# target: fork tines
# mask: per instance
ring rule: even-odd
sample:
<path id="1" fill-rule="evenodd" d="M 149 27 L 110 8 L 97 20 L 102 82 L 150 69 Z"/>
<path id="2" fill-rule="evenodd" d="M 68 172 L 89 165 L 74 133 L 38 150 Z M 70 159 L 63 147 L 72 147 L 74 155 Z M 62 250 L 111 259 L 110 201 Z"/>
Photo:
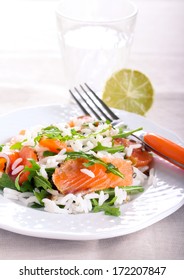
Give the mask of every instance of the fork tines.
<path id="1" fill-rule="evenodd" d="M 70 93 L 82 110 L 86 115 L 90 115 L 98 119 L 113 121 L 118 119 L 118 115 L 117 117 L 112 111 L 97 95 L 86 83 L 84 85 L 80 85 L 79 88 L 74 87 L 74 90 L 69 90 Z"/>

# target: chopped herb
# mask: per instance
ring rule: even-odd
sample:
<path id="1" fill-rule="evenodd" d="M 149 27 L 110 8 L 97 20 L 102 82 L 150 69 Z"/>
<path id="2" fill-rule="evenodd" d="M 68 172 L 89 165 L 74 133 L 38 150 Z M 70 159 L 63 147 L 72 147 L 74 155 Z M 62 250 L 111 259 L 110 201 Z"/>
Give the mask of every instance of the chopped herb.
<path id="1" fill-rule="evenodd" d="M 54 138 L 61 140 L 62 138 L 61 132 L 59 128 L 56 127 L 51 125 L 52 126 L 49 126 L 45 128 L 43 128 L 41 134 L 42 132 L 42 136 L 46 136 L 47 138 L 51 138 L 52 140 L 52 138 L 56 139 Z"/>
<path id="2" fill-rule="evenodd" d="M 66 205 L 58 205 L 59 208 L 63 209 L 65 206 Z"/>
<path id="3" fill-rule="evenodd" d="M 105 172 L 110 173 L 110 172 L 113 173 L 112 170 L 117 170 L 117 168 L 111 163 L 107 163 L 107 171 Z"/>
<path id="4" fill-rule="evenodd" d="M 119 127 L 119 133 L 117 134 L 122 134 L 123 132 L 123 127 Z"/>
<path id="5" fill-rule="evenodd" d="M 92 199 L 92 205 L 94 206 L 98 206 L 98 202 L 97 199 L 93 198 L 95 199 Z"/>
<path id="6" fill-rule="evenodd" d="M 88 167 L 90 165 L 96 164 L 95 163 L 103 165 L 106 169 L 107 171 L 105 172 L 110 172 L 122 178 L 124 178 L 124 175 L 120 172 L 118 168 L 116 168 L 113 164 L 109 163 L 106 163 L 100 159 L 90 154 L 87 154 L 83 152 L 66 152 L 67 156 L 67 159 L 72 159 L 83 158 L 88 160 L 89 161 L 89 165 L 87 162 Z M 84 163 L 84 166 L 86 166 L 86 163 Z"/>
<path id="7" fill-rule="evenodd" d="M 89 167 L 95 164 L 93 163 L 95 162 L 89 161 L 88 162 L 84 162 L 83 165 L 88 168 Z"/>
<path id="8" fill-rule="evenodd" d="M 43 204 L 42 199 L 48 197 L 48 195 L 49 195 L 47 191 L 42 189 L 40 192 L 33 191 L 34 194 L 38 200 L 41 205 L 44 206 L 44 202 Z"/>
<path id="9" fill-rule="evenodd" d="M 35 202 L 31 205 L 29 206 L 32 208 L 42 208 L 44 206 L 40 204 L 39 204 Z"/>
<path id="10" fill-rule="evenodd" d="M 52 125 L 47 127 L 42 129 L 42 130 L 34 139 L 35 144 L 40 141 L 42 137 L 50 138 L 51 139 L 56 139 L 64 142 L 65 141 L 72 140 L 76 139 L 74 140 L 86 139 L 90 137 L 94 137 L 105 132 L 111 128 L 111 125 L 108 125 L 108 127 L 103 129 L 100 131 L 86 135 L 84 135 L 79 132 L 73 128 L 71 128 L 71 135 L 62 136 L 62 131 L 58 128 Z"/>
<path id="11" fill-rule="evenodd" d="M 33 184 L 31 183 L 32 182 L 27 181 L 23 182 L 20 188 L 20 191 L 23 192 L 33 192 L 34 188 Z"/>
<path id="12" fill-rule="evenodd" d="M 44 151 L 43 154 L 44 157 L 47 157 L 56 155 L 57 153 L 49 151 Z"/>
<path id="13" fill-rule="evenodd" d="M 12 145 L 11 145 L 10 149 L 12 150 L 16 150 L 14 149 L 20 150 L 22 147 L 22 143 L 20 142 L 18 142 Z"/>
<path id="14" fill-rule="evenodd" d="M 48 189 L 52 189 L 52 185 L 51 184 L 47 179 L 42 176 L 38 174 L 30 177 L 28 177 L 28 181 L 24 182 L 20 187 L 19 180 L 21 175 L 24 171 L 23 169 L 23 171 L 19 173 L 15 180 L 15 186 L 19 191 L 24 192 L 24 189 L 26 189 L 26 191 L 33 191 L 33 190 L 35 187 L 40 188 L 42 188 L 46 190 Z M 33 183 L 34 181 L 33 187 L 30 186 L 32 186 L 31 182 L 29 185 L 29 183 L 33 177 Z M 22 188 L 23 186 L 23 190 Z"/>
<path id="15" fill-rule="evenodd" d="M 0 188 L 2 191 L 5 187 L 8 188 L 16 190 L 16 187 L 14 182 L 10 177 L 8 174 L 4 173 L 3 173 L 0 179 Z"/>
<path id="16" fill-rule="evenodd" d="M 34 159 L 28 159 L 29 161 L 32 165 L 31 167 L 25 166 L 24 170 L 27 171 L 40 171 L 40 167 L 36 162 Z"/>
<path id="17" fill-rule="evenodd" d="M 28 180 L 31 181 L 32 177 L 33 179 L 35 175 L 39 174 L 40 168 L 40 167 L 36 162 L 35 160 L 31 159 L 28 160 L 30 161 L 32 165 L 31 167 L 25 166 L 23 171 L 29 171 L 30 173 L 28 176 Z"/>
<path id="18" fill-rule="evenodd" d="M 52 189 L 52 185 L 51 184 L 47 179 L 42 176 L 37 174 L 34 178 L 33 177 L 35 185 L 37 188 L 41 188 L 40 187 L 46 190 L 48 189 Z"/>
<path id="19" fill-rule="evenodd" d="M 124 151 L 124 147 L 123 145 L 119 146 L 108 147 L 104 146 L 99 142 L 98 142 L 96 147 L 92 149 L 92 150 L 96 152 L 97 151 L 105 151 L 109 153 L 112 153 L 113 154 L 117 152 L 121 152 Z"/>
<path id="20" fill-rule="evenodd" d="M 85 135 L 78 133 L 74 135 L 69 139 L 66 140 L 76 139 L 74 140 L 86 139 L 92 137 L 94 137 L 105 132 L 110 129 L 111 126 L 109 125 L 108 127 L 103 129 L 100 131 L 91 133 L 87 135 Z"/>
<path id="21" fill-rule="evenodd" d="M 40 167 L 33 159 L 29 159 L 32 165 L 31 167 L 27 166 L 25 166 L 23 170 L 19 173 L 15 180 L 15 188 L 16 186 L 17 190 L 22 191 L 22 187 L 28 190 L 28 189 L 32 192 L 35 187 L 39 188 L 48 189 L 52 189 L 52 186 L 50 182 L 39 173 L 40 169 Z M 21 174 L 25 172 L 25 171 L 29 171 L 28 180 L 29 181 L 24 182 L 20 187 L 19 181 Z"/>
<path id="22" fill-rule="evenodd" d="M 135 132 L 139 131 L 143 129 L 141 126 L 140 128 L 138 128 L 134 130 L 123 132 L 113 136 L 112 138 L 114 139 L 117 138 L 125 138 L 129 136 Z"/>
<path id="23" fill-rule="evenodd" d="M 127 129 L 128 128 L 127 125 L 123 124 L 122 125 L 118 127 L 119 131 L 119 134 L 123 132 L 123 130 Z"/>
<path id="24" fill-rule="evenodd" d="M 55 139 L 62 140 L 62 138 L 63 138 L 60 130 L 58 130 L 60 129 L 56 127 L 51 125 L 52 126 L 49 126 L 45 128 L 42 129 L 40 133 L 38 133 L 37 137 L 34 138 L 34 142 L 36 143 L 40 141 L 42 137 L 46 137 L 51 139 Z"/>
<path id="25" fill-rule="evenodd" d="M 93 212 L 97 213 L 96 212 L 104 211 L 105 215 L 118 216 L 122 215 L 121 214 L 120 208 L 118 207 L 113 207 L 108 205 L 104 203 L 102 206 L 96 206 L 93 208 Z"/>
<path id="26" fill-rule="evenodd" d="M 46 171 L 49 178 L 52 177 L 53 173 L 55 172 L 55 168 L 45 168 L 45 172 Z"/>
<path id="27" fill-rule="evenodd" d="M 100 131 L 93 133 L 87 135 L 87 137 L 96 136 L 99 134 L 101 134 L 107 131 L 111 128 L 111 125 L 108 125 L 108 126 Z"/>
<path id="28" fill-rule="evenodd" d="M 50 127 L 43 128 L 41 132 L 34 138 L 34 142 L 36 143 L 40 141 L 42 137 L 45 137 L 51 139 L 56 139 L 62 141 L 62 142 L 65 141 L 73 139 L 73 134 L 72 136 L 66 135 L 67 136 L 62 136 L 62 131 L 58 130 L 60 129 L 54 126 L 48 126 Z"/>
<path id="29" fill-rule="evenodd" d="M 15 187 L 16 187 L 19 192 L 21 188 L 21 187 L 19 183 L 19 179 L 21 175 L 24 171 L 23 169 L 18 175 L 15 180 Z"/>
<path id="30" fill-rule="evenodd" d="M 127 192 L 127 194 L 134 195 L 132 194 L 137 194 L 137 193 L 145 191 L 143 190 L 145 189 L 141 186 L 118 186 L 118 188 L 121 188 Z M 109 188 L 102 191 L 105 191 L 103 192 L 109 194 L 109 198 L 111 198 L 115 196 L 115 189 L 113 188 Z M 98 191 L 97 193 L 99 193 Z"/>
<path id="31" fill-rule="evenodd" d="M 105 214 L 108 215 L 118 216 L 122 213 L 121 212 L 119 207 L 114 207 L 113 205 L 117 198 L 115 195 L 115 189 L 113 188 L 109 188 L 109 189 L 102 190 L 109 195 L 109 197 L 100 207 L 98 204 L 98 199 L 92 199 L 93 212 L 97 212 L 104 211 Z M 144 188 L 141 186 L 128 186 L 122 187 L 124 186 L 119 186 L 119 188 L 121 188 L 131 195 L 139 193 L 144 191 Z M 100 191 L 95 192 L 98 193 L 100 193 Z"/>
<path id="32" fill-rule="evenodd" d="M 36 144 L 37 143 L 41 140 L 42 136 L 43 135 L 39 133 L 34 139 L 35 146 Z"/>
<path id="33" fill-rule="evenodd" d="M 20 150 L 22 147 L 22 143 L 28 140 L 26 139 L 21 142 L 18 142 L 12 145 L 11 145 L 10 149 L 13 150 Z"/>
<path id="34" fill-rule="evenodd" d="M 93 212 L 97 212 L 104 211 L 104 212 L 106 215 L 119 216 L 121 215 L 121 212 L 119 207 L 114 207 L 112 206 L 117 198 L 116 197 L 112 197 L 114 198 L 110 201 L 108 202 L 104 202 L 100 207 L 97 203 L 97 200 L 95 199 L 94 198 L 92 203 L 93 205 Z"/>
<path id="35" fill-rule="evenodd" d="M 126 186 L 122 187 L 120 186 L 118 187 L 124 189 L 127 193 L 128 194 L 132 195 L 130 194 L 136 194 L 140 192 L 144 192 L 144 188 L 141 186 Z"/>
<path id="36" fill-rule="evenodd" d="M 75 135 L 74 134 L 73 138 L 70 139 L 73 139 L 78 140 L 82 139 L 86 139 L 92 137 L 94 137 L 105 132 L 110 129 L 111 126 L 107 126 L 109 127 L 103 129 L 100 131 L 91 133 L 87 135 L 79 134 L 79 133 Z M 74 137 L 74 136 L 78 136 L 76 137 Z"/>
<path id="37" fill-rule="evenodd" d="M 0 152 L 1 152 L 4 146 L 4 144 L 0 145 Z"/>
<path id="38" fill-rule="evenodd" d="M 80 136 L 81 136 L 81 134 L 73 128 L 72 127 L 71 132 L 72 136 L 77 136 L 75 135 Z"/>

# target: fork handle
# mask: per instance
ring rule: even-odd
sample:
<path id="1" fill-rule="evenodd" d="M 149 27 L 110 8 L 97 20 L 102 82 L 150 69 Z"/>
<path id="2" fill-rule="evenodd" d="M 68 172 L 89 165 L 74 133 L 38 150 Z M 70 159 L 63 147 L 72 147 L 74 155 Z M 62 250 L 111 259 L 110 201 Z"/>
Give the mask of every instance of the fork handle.
<path id="1" fill-rule="evenodd" d="M 147 144 L 154 149 L 154 152 L 158 151 L 159 156 L 160 155 L 163 155 L 163 159 L 164 158 L 170 162 L 183 169 L 184 169 L 184 147 L 181 146 L 165 138 L 152 133 L 148 133 L 144 135 L 144 140 L 146 144 Z"/>

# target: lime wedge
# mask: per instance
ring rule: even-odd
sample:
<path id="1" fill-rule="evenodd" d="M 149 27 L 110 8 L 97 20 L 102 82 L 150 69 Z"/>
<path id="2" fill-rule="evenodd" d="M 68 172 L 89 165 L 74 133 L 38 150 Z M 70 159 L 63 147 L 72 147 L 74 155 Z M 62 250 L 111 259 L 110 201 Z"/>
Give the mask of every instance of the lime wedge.
<path id="1" fill-rule="evenodd" d="M 126 111 L 133 112 L 138 114 L 143 115 L 151 108 L 153 101 L 154 91 L 151 83 L 148 77 L 147 77 L 142 73 L 138 71 L 129 69 L 123 69 L 115 73 L 107 80 L 103 93 L 102 98 L 105 103 L 110 107 L 121 109 Z"/>

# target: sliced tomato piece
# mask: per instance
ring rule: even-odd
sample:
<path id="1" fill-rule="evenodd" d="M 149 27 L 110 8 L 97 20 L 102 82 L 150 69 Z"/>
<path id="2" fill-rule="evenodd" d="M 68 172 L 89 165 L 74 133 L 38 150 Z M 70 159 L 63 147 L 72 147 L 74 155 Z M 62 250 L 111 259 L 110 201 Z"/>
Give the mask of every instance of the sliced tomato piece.
<path id="1" fill-rule="evenodd" d="M 37 157 L 36 153 L 33 148 L 26 146 L 25 146 L 20 150 L 19 155 L 19 157 L 23 159 L 21 163 L 21 165 L 28 166 L 28 167 L 32 167 L 32 165 L 30 161 L 29 160 L 29 159 L 33 159 L 33 160 L 37 161 Z M 28 177 L 30 173 L 29 171 L 26 171 L 24 172 L 20 175 L 19 182 L 20 185 L 24 182 L 28 180 Z"/>
<path id="2" fill-rule="evenodd" d="M 16 159 L 17 159 L 21 156 L 19 156 L 19 152 L 15 152 L 9 155 L 8 156 L 10 160 L 10 164 L 8 170 L 9 173 L 12 169 L 12 166 Z"/>
<path id="3" fill-rule="evenodd" d="M 141 167 L 149 165 L 152 161 L 153 159 L 152 155 L 148 152 L 146 151 L 144 151 L 140 148 L 136 148 L 138 149 L 133 149 L 132 155 L 129 158 L 132 162 L 135 167 Z"/>
<path id="4" fill-rule="evenodd" d="M 6 159 L 4 158 L 0 158 L 0 172 L 3 172 L 5 168 L 6 164 Z"/>
<path id="5" fill-rule="evenodd" d="M 143 151 L 142 148 L 136 148 L 138 149 L 133 149 L 132 154 L 128 159 L 130 159 L 135 167 L 141 167 L 149 165 L 152 161 L 153 159 L 152 155 L 148 152 L 147 151 Z M 136 143 L 135 141 L 124 138 L 115 138 L 114 141 L 115 145 L 124 145 L 122 146 L 128 147 Z"/>

